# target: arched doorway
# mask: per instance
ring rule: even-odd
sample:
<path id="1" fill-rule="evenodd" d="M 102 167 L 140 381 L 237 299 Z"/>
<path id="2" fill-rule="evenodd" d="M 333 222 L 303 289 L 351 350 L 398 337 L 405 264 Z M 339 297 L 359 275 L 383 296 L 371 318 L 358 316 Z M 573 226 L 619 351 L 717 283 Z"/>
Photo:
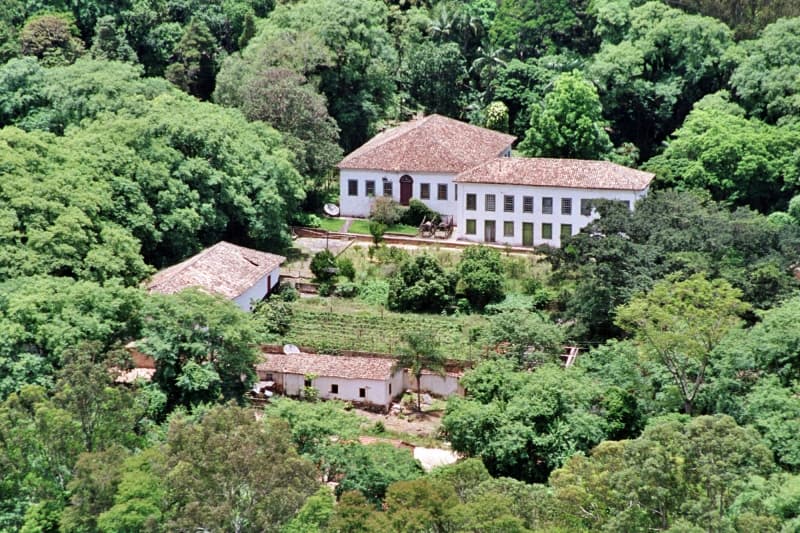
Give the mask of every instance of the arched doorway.
<path id="1" fill-rule="evenodd" d="M 412 196 L 413 186 L 413 178 L 408 175 L 404 175 L 400 177 L 400 204 L 404 206 L 409 205 L 409 202 Z"/>

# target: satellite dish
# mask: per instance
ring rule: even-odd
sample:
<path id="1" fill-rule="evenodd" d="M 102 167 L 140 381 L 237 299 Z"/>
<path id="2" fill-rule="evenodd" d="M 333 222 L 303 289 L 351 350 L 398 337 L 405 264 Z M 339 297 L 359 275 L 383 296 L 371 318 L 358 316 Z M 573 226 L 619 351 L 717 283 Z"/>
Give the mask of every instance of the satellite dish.
<path id="1" fill-rule="evenodd" d="M 339 208 L 336 204 L 328 203 L 324 205 L 323 210 L 328 216 L 330 216 L 334 217 L 340 215 L 340 210 Z"/>
<path id="2" fill-rule="evenodd" d="M 299 348 L 295 345 L 291 344 L 288 344 L 284 345 L 283 350 L 284 354 L 288 355 L 295 354 L 299 354 L 301 353 Z"/>

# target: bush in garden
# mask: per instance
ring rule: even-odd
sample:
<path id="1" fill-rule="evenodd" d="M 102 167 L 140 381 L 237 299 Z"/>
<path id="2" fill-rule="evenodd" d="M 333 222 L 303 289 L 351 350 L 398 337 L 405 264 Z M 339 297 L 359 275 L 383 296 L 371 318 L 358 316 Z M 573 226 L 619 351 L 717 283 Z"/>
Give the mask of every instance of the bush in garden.
<path id="1" fill-rule="evenodd" d="M 310 264 L 310 269 L 316 279 L 321 282 L 326 282 L 332 279 L 336 273 L 336 261 L 333 253 L 326 249 L 319 252 L 314 256 Z"/>
<path id="2" fill-rule="evenodd" d="M 388 299 L 388 307 L 393 310 L 420 312 L 440 312 L 448 308 L 452 302 L 455 283 L 452 275 L 444 270 L 435 258 L 427 253 L 404 262 L 401 266 L 396 276 L 391 279 Z"/>
<path id="3" fill-rule="evenodd" d="M 280 298 L 271 298 L 257 304 L 253 311 L 254 316 L 258 322 L 262 323 L 267 332 L 278 335 L 284 335 L 288 333 L 291 327 L 293 315 L 293 311 L 290 305 L 284 300 Z"/>
<path id="4" fill-rule="evenodd" d="M 387 227 L 385 223 L 375 221 L 371 221 L 369 225 L 369 230 L 372 237 L 374 246 L 377 247 L 383 240 L 384 235 L 386 231 Z"/>
<path id="5" fill-rule="evenodd" d="M 333 294 L 336 287 L 333 283 L 327 281 L 325 282 L 318 283 L 318 287 L 317 291 L 319 296 L 323 297 L 327 297 Z"/>
<path id="6" fill-rule="evenodd" d="M 339 258 L 337 261 L 338 270 L 338 274 L 344 277 L 351 282 L 354 281 L 356 275 L 356 271 L 353 263 L 351 259 L 347 258 Z"/>
<path id="7" fill-rule="evenodd" d="M 413 226 L 418 226 L 422 223 L 423 219 L 431 221 L 439 218 L 439 214 L 421 201 L 417 199 L 411 199 L 408 208 L 403 213 L 401 221 L 402 223 Z"/>
<path id="8" fill-rule="evenodd" d="M 381 196 L 375 198 L 372 203 L 370 213 L 370 220 L 390 226 L 397 223 L 403 215 L 399 204 L 389 197 Z"/>
<path id="9" fill-rule="evenodd" d="M 345 282 L 336 286 L 334 293 L 336 296 L 344 298 L 353 298 L 358 296 L 359 290 L 359 286 L 352 282 Z"/>
<path id="10" fill-rule="evenodd" d="M 479 245 L 465 248 L 458 266 L 458 272 L 459 276 L 457 292 L 467 298 L 475 309 L 482 310 L 487 304 L 501 301 L 504 297 L 504 287 L 503 270 L 499 252 L 491 248 Z"/>

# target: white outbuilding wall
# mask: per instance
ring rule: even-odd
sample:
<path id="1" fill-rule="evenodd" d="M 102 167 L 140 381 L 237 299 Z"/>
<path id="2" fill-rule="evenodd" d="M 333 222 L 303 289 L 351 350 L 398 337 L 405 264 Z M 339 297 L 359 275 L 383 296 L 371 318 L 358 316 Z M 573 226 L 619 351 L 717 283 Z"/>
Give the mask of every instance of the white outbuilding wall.
<path id="1" fill-rule="evenodd" d="M 463 388 L 460 384 L 460 375 L 449 373 L 442 375 L 428 372 L 424 372 L 421 376 L 421 385 L 420 390 L 434 395 L 440 397 L 446 398 L 453 395 L 459 394 L 463 394 Z M 404 388 L 416 391 L 417 387 L 416 377 L 410 372 L 406 371 L 404 375 Z"/>
<path id="2" fill-rule="evenodd" d="M 388 407 L 392 398 L 403 392 L 403 372 L 399 370 L 386 380 L 362 379 L 353 379 L 337 377 L 320 376 L 313 378 L 311 385 L 318 391 L 320 398 L 328 400 L 335 399 L 359 403 L 366 403 Z M 276 383 L 281 386 L 285 395 L 290 396 L 300 396 L 305 386 L 305 376 L 296 374 L 272 372 L 271 376 Z M 268 379 L 266 375 L 259 375 L 259 379 Z M 365 396 L 361 397 L 360 390 L 364 389 Z M 335 384 L 337 391 L 333 392 Z"/>
<path id="3" fill-rule="evenodd" d="M 593 211 L 587 216 L 581 212 L 582 200 L 593 200 L 602 199 L 626 201 L 632 210 L 636 201 L 646 195 L 647 189 L 642 191 L 540 187 L 524 185 L 506 185 L 471 183 L 460 183 L 457 217 L 457 238 L 479 242 L 487 242 L 486 221 L 494 221 L 495 243 L 523 247 L 523 223 L 533 224 L 533 245 L 548 244 L 556 247 L 560 246 L 562 225 L 573 235 L 577 233 L 598 215 Z M 486 211 L 486 195 L 495 195 L 495 211 Z M 533 213 L 523 211 L 524 197 L 533 197 Z M 504 200 L 507 195 L 513 197 L 513 212 L 505 212 Z M 552 200 L 552 214 L 543 213 L 543 201 L 546 197 Z M 475 194 L 475 210 L 467 210 L 468 194 Z M 570 199 L 571 208 L 569 213 L 562 212 L 562 199 Z M 542 233 L 546 230 L 545 224 L 549 224 L 551 231 L 550 239 Z M 505 225 L 509 221 L 511 234 L 506 236 Z M 470 232 L 472 224 L 470 220 L 474 221 L 474 232 Z"/>
<path id="4" fill-rule="evenodd" d="M 270 290 L 276 286 L 279 280 L 280 272 L 280 268 L 278 267 L 268 274 L 259 279 L 258 281 L 243 293 L 234 299 L 234 303 L 245 311 L 250 311 L 252 307 L 251 302 L 256 302 L 260 301 L 268 294 Z"/>
<path id="5" fill-rule="evenodd" d="M 401 187 L 400 178 L 406 174 L 413 179 L 411 198 L 420 200 L 438 213 L 455 216 L 457 208 L 457 185 L 453 183 L 454 175 L 450 174 L 399 172 L 388 172 L 376 170 L 363 170 L 341 169 L 340 174 L 340 212 L 341 216 L 362 217 L 369 217 L 372 198 L 384 195 L 384 183 L 391 183 L 392 197 L 395 201 L 400 202 Z M 446 199 L 439 199 L 439 184 L 446 186 Z M 422 198 L 422 184 L 428 184 L 429 195 L 427 199 Z M 350 181 L 355 181 L 357 185 L 357 194 L 350 195 Z M 367 182 L 374 183 L 374 195 L 367 194 Z"/>

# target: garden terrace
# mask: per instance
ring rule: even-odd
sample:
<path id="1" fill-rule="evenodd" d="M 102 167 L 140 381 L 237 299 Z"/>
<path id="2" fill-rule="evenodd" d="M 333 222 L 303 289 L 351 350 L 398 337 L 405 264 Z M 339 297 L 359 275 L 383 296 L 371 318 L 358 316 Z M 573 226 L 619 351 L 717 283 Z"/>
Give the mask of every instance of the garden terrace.
<path id="1" fill-rule="evenodd" d="M 450 316 L 390 312 L 366 304 L 339 298 L 322 299 L 316 298 L 303 298 L 291 304 L 293 313 L 290 331 L 279 340 L 283 343 L 290 343 L 324 353 L 335 353 L 343 351 L 357 351 L 394 354 L 403 348 L 403 333 L 417 331 L 434 336 L 446 357 L 451 359 L 476 360 L 484 350 L 476 334 L 486 323 L 486 319 L 478 315 Z"/>

